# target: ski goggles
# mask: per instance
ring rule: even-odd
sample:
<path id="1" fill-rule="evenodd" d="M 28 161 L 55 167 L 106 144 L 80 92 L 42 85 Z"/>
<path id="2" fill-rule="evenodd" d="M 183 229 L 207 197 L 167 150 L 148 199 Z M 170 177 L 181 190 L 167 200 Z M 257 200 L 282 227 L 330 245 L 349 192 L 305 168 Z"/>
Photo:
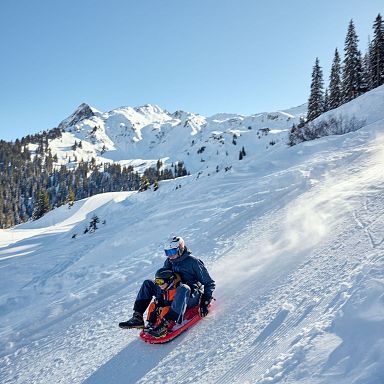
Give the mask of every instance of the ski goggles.
<path id="1" fill-rule="evenodd" d="M 172 249 L 166 249 L 164 250 L 165 254 L 167 257 L 171 256 L 175 256 L 178 252 L 178 248 L 174 248 Z"/>
<path id="2" fill-rule="evenodd" d="M 163 279 L 161 278 L 157 278 L 153 281 L 155 281 L 155 284 L 160 286 L 161 285 L 165 284 L 167 282 Z"/>

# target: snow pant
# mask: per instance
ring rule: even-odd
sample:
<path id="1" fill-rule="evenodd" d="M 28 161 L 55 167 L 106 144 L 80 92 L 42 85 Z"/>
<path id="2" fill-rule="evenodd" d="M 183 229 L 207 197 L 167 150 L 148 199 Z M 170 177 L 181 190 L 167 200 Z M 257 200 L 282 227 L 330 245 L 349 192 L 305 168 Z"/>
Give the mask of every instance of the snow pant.
<path id="1" fill-rule="evenodd" d="M 190 287 L 185 284 L 180 284 L 176 289 L 175 295 L 171 305 L 170 313 L 173 313 L 176 318 L 172 319 L 180 323 L 186 309 L 199 305 L 200 295 L 199 291 L 192 292 Z M 142 284 L 137 296 L 134 306 L 134 310 L 143 314 L 148 307 L 153 297 L 160 299 L 162 295 L 161 288 L 157 285 L 151 280 L 145 280 Z"/>

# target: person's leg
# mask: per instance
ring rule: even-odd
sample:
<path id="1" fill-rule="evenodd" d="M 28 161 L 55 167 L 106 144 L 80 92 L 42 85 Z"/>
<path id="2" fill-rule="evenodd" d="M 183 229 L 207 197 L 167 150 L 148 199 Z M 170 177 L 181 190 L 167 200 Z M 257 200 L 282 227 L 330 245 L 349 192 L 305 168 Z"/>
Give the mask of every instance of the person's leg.
<path id="1" fill-rule="evenodd" d="M 181 323 L 184 313 L 188 305 L 190 298 L 191 290 L 189 286 L 185 284 L 180 284 L 176 290 L 175 296 L 172 302 L 170 310 L 166 316 L 169 320 L 172 320 Z"/>
<path id="2" fill-rule="evenodd" d="M 142 285 L 139 291 L 136 299 L 134 305 L 134 312 L 131 318 L 127 321 L 119 323 L 119 327 L 124 329 L 135 328 L 144 328 L 144 323 L 143 314 L 148 307 L 154 295 L 157 297 L 161 296 L 161 289 L 151 280 L 145 280 Z"/>
<path id="3" fill-rule="evenodd" d="M 187 304 L 187 308 L 190 308 L 195 307 L 199 304 L 201 295 L 199 291 L 196 291 L 192 294 L 191 294 L 188 300 Z"/>
<path id="4" fill-rule="evenodd" d="M 148 307 L 154 295 L 156 297 L 161 297 L 161 291 L 160 287 L 155 284 L 152 280 L 145 280 L 142 284 L 142 285 L 138 293 L 135 301 L 133 310 L 142 314 L 143 314 Z"/>

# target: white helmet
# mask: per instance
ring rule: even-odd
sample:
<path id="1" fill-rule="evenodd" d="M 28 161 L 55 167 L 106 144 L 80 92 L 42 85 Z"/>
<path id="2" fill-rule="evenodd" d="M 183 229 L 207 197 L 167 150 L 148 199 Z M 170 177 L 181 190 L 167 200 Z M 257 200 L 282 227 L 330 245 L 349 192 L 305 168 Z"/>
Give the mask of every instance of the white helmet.
<path id="1" fill-rule="evenodd" d="M 179 255 L 183 252 L 185 245 L 183 238 L 179 236 L 174 236 L 170 238 L 169 238 L 165 244 L 164 247 L 165 254 L 168 258 L 170 256 L 174 256 L 178 253 L 180 254 Z"/>

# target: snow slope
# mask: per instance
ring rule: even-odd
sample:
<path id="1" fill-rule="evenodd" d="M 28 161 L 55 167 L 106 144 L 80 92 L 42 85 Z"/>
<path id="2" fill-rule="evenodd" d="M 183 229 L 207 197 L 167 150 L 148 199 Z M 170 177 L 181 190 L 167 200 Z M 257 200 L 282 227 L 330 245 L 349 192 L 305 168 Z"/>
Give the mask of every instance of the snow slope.
<path id="1" fill-rule="evenodd" d="M 261 155 L 253 154 L 234 164 L 231 170 L 200 176 L 196 174 L 174 180 L 162 181 L 157 192 L 103 194 L 78 202 L 70 209 L 64 205 L 38 221 L 0 232 L 0 382 L 5 383 L 219 383 L 302 383 L 382 384 L 384 379 L 384 110 L 377 110 L 383 99 L 384 86 L 370 93 L 372 97 L 358 98 L 344 107 L 343 114 L 365 106 L 364 112 L 376 117 L 360 130 L 341 136 L 332 136 L 288 148 L 280 146 Z M 169 344 L 153 346 L 140 342 L 136 331 L 121 331 L 116 324 L 129 316 L 136 293 L 143 278 L 150 278 L 163 261 L 162 242 L 171 233 L 181 233 L 195 255 L 203 259 L 217 283 L 216 300 L 212 312 L 196 326 Z M 82 233 L 94 213 L 106 222 L 94 233 Z"/>

